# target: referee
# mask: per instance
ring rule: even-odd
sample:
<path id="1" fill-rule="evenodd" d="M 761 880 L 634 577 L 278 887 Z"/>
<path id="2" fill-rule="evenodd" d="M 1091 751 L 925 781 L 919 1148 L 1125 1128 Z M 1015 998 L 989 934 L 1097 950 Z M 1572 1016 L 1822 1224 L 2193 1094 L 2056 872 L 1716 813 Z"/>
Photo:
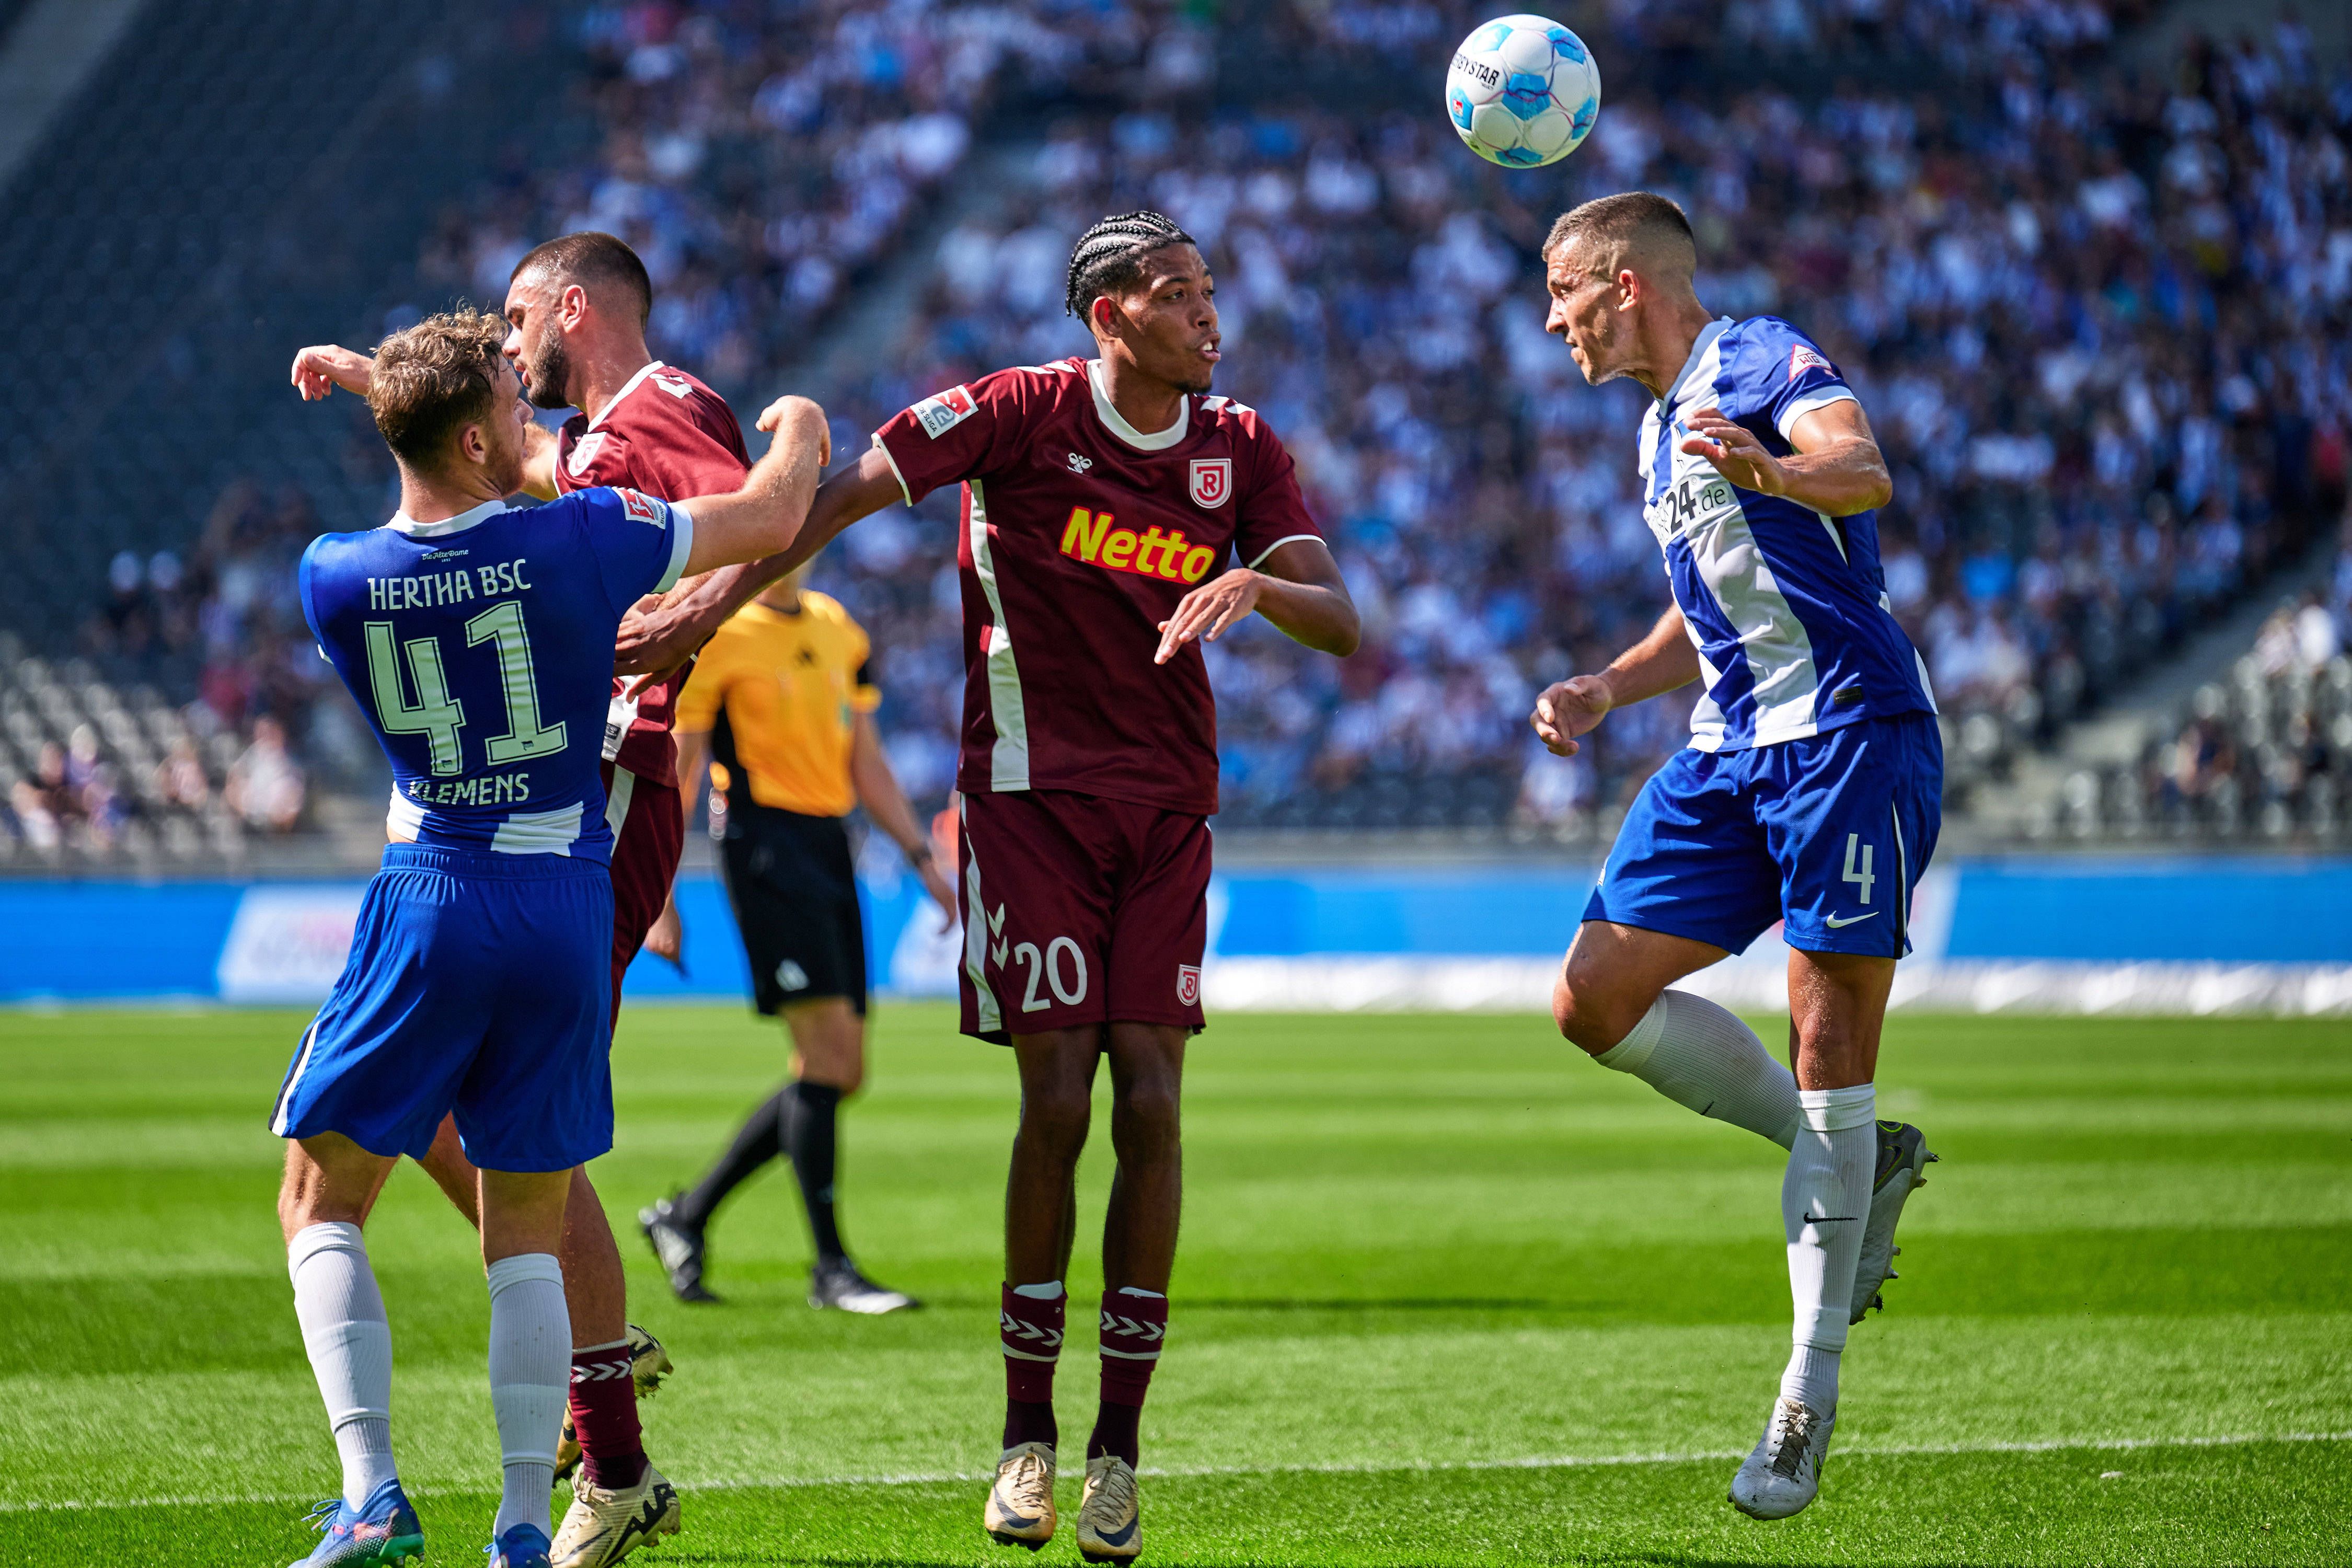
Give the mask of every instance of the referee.
<path id="1" fill-rule="evenodd" d="M 928 891 L 951 920 L 954 896 L 881 749 L 872 716 L 880 698 L 868 675 L 869 637 L 834 598 L 805 590 L 805 563 L 732 616 L 706 645 L 676 707 L 681 793 L 690 807 L 706 758 L 716 758 L 712 784 L 724 794 L 723 872 L 762 1015 L 782 1014 L 793 1042 L 792 1080 L 751 1115 L 727 1151 L 694 1188 L 647 1206 L 639 1219 L 679 1300 L 718 1300 L 704 1282 L 707 1227 L 731 1190 L 781 1152 L 792 1161 L 814 1241 L 810 1305 L 878 1315 L 917 1304 L 865 1279 L 843 1247 L 835 1209 L 837 1107 L 863 1083 L 867 973 L 860 905 L 845 819 L 856 805 L 899 846 Z"/>

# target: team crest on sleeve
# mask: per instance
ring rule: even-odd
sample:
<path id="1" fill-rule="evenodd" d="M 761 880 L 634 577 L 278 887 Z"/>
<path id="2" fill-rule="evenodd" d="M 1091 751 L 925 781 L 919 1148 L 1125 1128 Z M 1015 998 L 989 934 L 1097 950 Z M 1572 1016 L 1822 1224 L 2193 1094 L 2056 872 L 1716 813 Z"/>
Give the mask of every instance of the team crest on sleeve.
<path id="1" fill-rule="evenodd" d="M 590 467 L 593 463 L 606 438 L 603 432 L 591 432 L 582 436 L 575 444 L 568 463 L 569 473 L 575 479 L 584 478 Z"/>
<path id="2" fill-rule="evenodd" d="M 635 521 L 659 526 L 663 520 L 662 503 L 632 489 L 615 487 L 614 492 L 621 500 L 627 516 Z"/>
<path id="3" fill-rule="evenodd" d="M 911 411 L 929 438 L 935 439 L 976 413 L 976 403 L 966 387 L 960 384 L 916 404 Z"/>
<path id="4" fill-rule="evenodd" d="M 1833 366 L 1821 354 L 1809 345 L 1800 342 L 1793 347 L 1786 378 L 1793 384 L 1806 370 L 1818 370 L 1833 377 L 1838 374 Z"/>
<path id="5" fill-rule="evenodd" d="M 1190 1006 L 1199 1003 L 1201 992 L 1201 969 L 1198 965 L 1180 964 L 1178 968 L 1176 991 L 1180 1005 Z"/>
<path id="6" fill-rule="evenodd" d="M 1192 459 L 1190 466 L 1190 496 L 1195 505 L 1204 509 L 1215 509 L 1229 501 L 1232 481 L 1232 458 Z"/>

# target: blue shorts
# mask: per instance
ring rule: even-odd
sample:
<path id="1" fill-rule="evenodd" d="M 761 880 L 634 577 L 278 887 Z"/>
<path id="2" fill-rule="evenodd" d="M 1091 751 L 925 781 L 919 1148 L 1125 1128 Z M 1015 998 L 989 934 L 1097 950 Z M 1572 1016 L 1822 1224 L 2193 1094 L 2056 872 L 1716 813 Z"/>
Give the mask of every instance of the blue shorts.
<path id="1" fill-rule="evenodd" d="M 1899 958 L 1908 952 L 1911 892 L 1933 852 L 1940 828 L 1942 749 L 1934 715 L 1914 713 L 1855 722 L 1819 735 L 1729 753 L 1682 751 L 1653 775 L 1627 816 L 1583 917 L 1685 937 L 1739 952 L 1780 920 L 1789 946 L 1807 951 Z"/>
<path id="2" fill-rule="evenodd" d="M 481 1169 L 521 1173 L 562 1171 L 606 1152 L 613 1144 L 609 1002 L 614 897 L 606 867 L 593 861 L 543 854 L 516 856 L 393 844 L 364 894 L 345 969 L 298 1047 L 271 1120 L 272 1131 L 293 1140 L 333 1131 L 378 1155 L 425 1154 L 444 1115 L 453 1111 L 467 1158 Z"/>

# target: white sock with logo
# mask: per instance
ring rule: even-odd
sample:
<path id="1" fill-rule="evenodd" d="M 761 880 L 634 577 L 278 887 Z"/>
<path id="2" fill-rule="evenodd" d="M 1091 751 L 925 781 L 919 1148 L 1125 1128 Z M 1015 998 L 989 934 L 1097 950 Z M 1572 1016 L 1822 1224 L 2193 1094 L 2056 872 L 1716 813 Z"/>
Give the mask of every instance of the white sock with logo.
<path id="1" fill-rule="evenodd" d="M 1803 1125 L 1794 1139 L 1784 1181 L 1782 1205 L 1793 1308 L 1792 1354 L 1782 1379 L 1780 1393 L 1825 1415 L 1836 1408 L 1839 1358 L 1846 1342 L 1855 1272 L 1870 1206 L 1877 1149 L 1874 1084 L 1822 1090 L 1800 1090 Z"/>
<path id="2" fill-rule="evenodd" d="M 305 1345 L 327 1411 L 341 1461 L 343 1501 L 356 1510 L 381 1484 L 396 1477 L 389 1430 L 392 1350 L 388 1321 L 359 1226 L 339 1222 L 310 1226 L 289 1242 L 289 1271 Z"/>
<path id="3" fill-rule="evenodd" d="M 1791 1071 L 1772 1057 L 1759 1039 L 1735 1014 L 1700 996 L 1667 989 L 1618 1046 L 1593 1058 L 1601 1065 L 1634 1076 L 1693 1111 L 1754 1131 L 1785 1149 L 1792 1145 L 1802 1118 L 1797 1087 Z"/>
<path id="4" fill-rule="evenodd" d="M 521 1254 L 492 1262 L 487 1270 L 491 1310 L 488 1367 L 492 1401 L 501 1445 L 504 1489 L 492 1534 L 499 1537 L 518 1524 L 532 1523 L 544 1532 L 550 1529 L 551 1491 L 561 1420 L 566 1405 L 572 1349 L 571 1329 L 561 1268 L 553 1254 Z"/>

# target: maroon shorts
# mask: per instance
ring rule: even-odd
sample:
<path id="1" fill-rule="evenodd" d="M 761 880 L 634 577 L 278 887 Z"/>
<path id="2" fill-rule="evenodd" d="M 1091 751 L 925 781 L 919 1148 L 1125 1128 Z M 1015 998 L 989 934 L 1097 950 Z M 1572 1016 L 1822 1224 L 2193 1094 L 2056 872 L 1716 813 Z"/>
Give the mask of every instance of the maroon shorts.
<path id="1" fill-rule="evenodd" d="M 1200 971 L 1205 942 L 1213 840 L 1204 816 L 1069 792 L 1039 790 L 963 796 L 960 858 L 965 901 L 965 959 L 961 983 L 963 1034 L 1003 1045 L 1013 1036 L 1119 1021 L 1202 1027 Z"/>
<path id="2" fill-rule="evenodd" d="M 608 763 L 604 764 L 608 821 L 614 834 L 611 874 L 614 902 L 612 957 L 612 1011 L 615 1026 L 621 1003 L 623 975 L 666 904 L 682 853 L 685 823 L 677 787 L 661 784 Z"/>

